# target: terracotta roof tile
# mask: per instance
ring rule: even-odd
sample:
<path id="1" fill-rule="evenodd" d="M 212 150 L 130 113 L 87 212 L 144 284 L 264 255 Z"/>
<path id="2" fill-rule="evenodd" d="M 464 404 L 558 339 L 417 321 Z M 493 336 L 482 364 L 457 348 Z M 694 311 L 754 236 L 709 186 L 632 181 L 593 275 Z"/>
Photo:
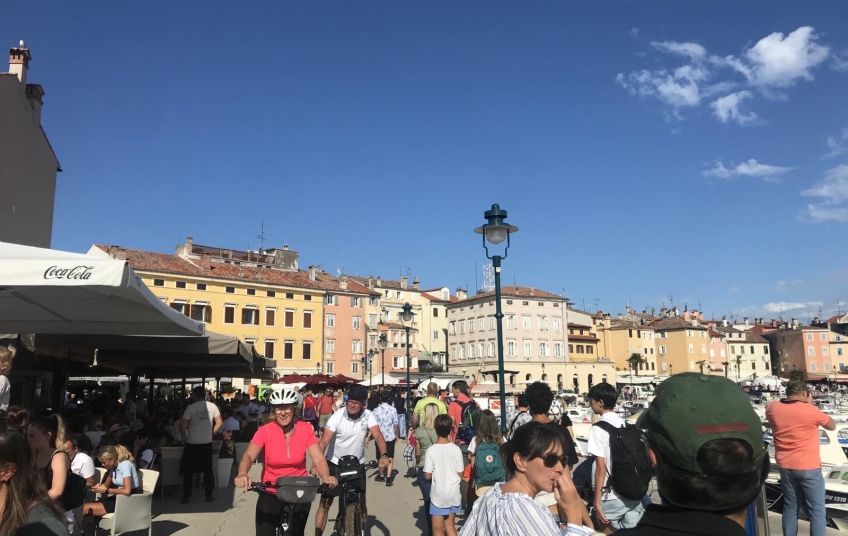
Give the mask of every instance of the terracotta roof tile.
<path id="1" fill-rule="evenodd" d="M 688 329 L 703 330 L 708 329 L 704 326 L 697 323 L 693 326 L 691 321 L 687 321 L 677 315 L 676 317 L 665 318 L 653 321 L 648 325 L 659 331 L 671 331 Z"/>
<path id="2" fill-rule="evenodd" d="M 401 323 L 393 322 L 379 322 L 378 327 L 381 327 L 389 329 L 394 329 L 405 330 L 405 326 Z M 416 332 L 419 330 L 415 328 L 410 328 L 410 332 Z"/>
<path id="3" fill-rule="evenodd" d="M 568 340 L 570 341 L 574 340 L 575 341 L 588 341 L 593 342 L 600 341 L 597 337 L 590 335 L 584 335 L 568 334 Z"/>

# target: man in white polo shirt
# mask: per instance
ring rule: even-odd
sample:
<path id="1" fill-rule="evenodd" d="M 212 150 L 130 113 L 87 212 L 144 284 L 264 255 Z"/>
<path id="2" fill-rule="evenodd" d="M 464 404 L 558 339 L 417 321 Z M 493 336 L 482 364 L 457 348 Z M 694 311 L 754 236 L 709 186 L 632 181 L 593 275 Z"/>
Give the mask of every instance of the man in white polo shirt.
<path id="1" fill-rule="evenodd" d="M 214 477 L 212 465 L 212 436 L 219 431 L 223 424 L 221 415 L 216 405 L 206 400 L 206 390 L 202 385 L 192 389 L 191 402 L 179 423 L 179 429 L 185 446 L 180 467 L 180 473 L 184 476 L 182 504 L 188 504 L 191 494 L 194 473 L 203 473 L 207 503 L 213 501 Z"/>
<path id="2" fill-rule="evenodd" d="M 94 463 L 91 457 L 85 453 L 80 451 L 77 439 L 71 437 L 63 444 L 63 449 L 68 455 L 71 461 L 71 471 L 85 479 L 88 486 L 96 484 L 95 479 L 95 468 Z"/>

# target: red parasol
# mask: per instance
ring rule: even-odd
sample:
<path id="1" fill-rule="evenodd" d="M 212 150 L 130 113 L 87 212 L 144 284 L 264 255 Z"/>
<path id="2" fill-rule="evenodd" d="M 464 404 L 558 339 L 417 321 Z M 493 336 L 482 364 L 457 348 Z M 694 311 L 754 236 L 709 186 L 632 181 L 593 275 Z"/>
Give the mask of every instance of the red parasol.
<path id="1" fill-rule="evenodd" d="M 288 375 L 286 375 L 280 378 L 273 383 L 281 384 L 304 383 L 304 382 L 308 383 L 311 377 L 302 376 L 296 373 Z"/>

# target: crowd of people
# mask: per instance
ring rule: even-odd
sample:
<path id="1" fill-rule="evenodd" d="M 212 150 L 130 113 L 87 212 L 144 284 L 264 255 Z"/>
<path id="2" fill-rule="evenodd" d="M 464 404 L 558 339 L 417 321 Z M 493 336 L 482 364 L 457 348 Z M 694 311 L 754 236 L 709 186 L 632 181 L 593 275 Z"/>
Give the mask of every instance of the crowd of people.
<path id="1" fill-rule="evenodd" d="M 0 536 L 39 534 L 63 536 L 78 527 L 91 535 L 99 517 L 114 511 L 116 496 L 142 492 L 142 469 L 158 469 L 161 447 L 182 444 L 183 503 L 190 502 L 196 474 L 203 474 L 206 500 L 213 501 L 212 441 L 219 438 L 231 453 L 237 440 L 250 443 L 237 465 L 236 487 L 250 488 L 249 468 L 262 457 L 262 482 L 286 476 L 318 476 L 325 487 L 316 511 L 314 534 L 323 535 L 334 498 L 339 495 L 339 459 L 352 455 L 365 465 L 373 441 L 378 484 L 394 486 L 396 445 L 403 444 L 404 458 L 410 461 L 421 496 L 428 534 L 451 536 L 585 535 L 621 531 L 623 535 L 696 533 L 705 535 L 742 536 L 748 507 L 759 493 L 770 468 L 760 422 L 742 389 L 725 378 L 689 373 L 675 375 L 659 385 L 655 398 L 633 427 L 614 411 L 620 395 L 611 384 L 595 384 L 586 395 L 597 420 L 589 432 L 587 458 L 581 465 L 573 429 L 560 401 L 545 382 L 532 383 L 516 400 L 502 426 L 494 412 L 478 407 L 465 381 L 454 381 L 448 393 L 431 382 L 423 393 L 408 402 L 403 390 L 328 387 L 317 391 L 276 384 L 262 401 L 244 393 L 227 402 L 198 385 L 187 400 L 157 398 L 152 405 L 130 393 L 121 400 L 97 394 L 68 396 L 61 414 L 38 415 L 17 407 L 0 408 Z M 833 429 L 834 423 L 812 406 L 806 384 L 789 383 L 786 398 L 769 406 L 787 506 L 784 515 L 784 536 L 797 535 L 797 504 L 803 504 L 810 515 L 812 536 L 824 535 L 824 488 L 814 431 L 817 426 Z M 278 527 L 282 504 L 271 493 L 260 493 L 255 512 L 257 536 L 272 536 Z M 296 506 L 292 521 L 294 534 L 306 534 L 309 504 Z M 662 505 L 652 504 L 646 493 L 654 475 Z M 367 520 L 366 479 L 361 480 L 361 515 Z M 98 493 L 98 501 L 81 501 L 80 486 Z M 102 480 L 97 480 L 97 465 L 106 471 Z M 0 348 L 0 372 L 6 354 Z M 457 515 L 466 515 L 459 531 Z"/>

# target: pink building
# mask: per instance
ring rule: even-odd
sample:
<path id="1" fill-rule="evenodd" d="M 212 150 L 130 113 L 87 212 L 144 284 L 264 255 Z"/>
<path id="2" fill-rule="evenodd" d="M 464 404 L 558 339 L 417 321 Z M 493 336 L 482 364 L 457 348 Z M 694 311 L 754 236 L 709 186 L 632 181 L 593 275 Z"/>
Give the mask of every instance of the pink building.
<path id="1" fill-rule="evenodd" d="M 823 327 L 800 326 L 795 318 L 790 322 L 779 325 L 778 330 L 762 335 L 770 344 L 774 358 L 779 368 L 775 367 L 775 374 L 786 376 L 794 370 L 801 370 L 806 372 L 810 380 L 818 380 L 825 379 L 828 375 L 838 371 L 838 365 L 834 367 L 834 362 L 839 360 L 840 356 L 831 356 L 831 342 L 841 342 L 841 336 Z"/>
<path id="2" fill-rule="evenodd" d="M 383 365 L 385 365 L 385 373 L 407 373 L 406 358 L 407 349 L 406 342 L 406 332 L 403 324 L 394 322 L 379 322 L 378 327 L 381 335 L 385 334 L 388 342 L 387 348 L 385 352 L 385 363 L 381 362 L 383 355 L 375 356 L 375 360 L 373 365 L 374 373 L 382 372 Z M 409 337 L 409 349 L 411 365 L 410 373 L 418 373 L 419 330 L 411 327 Z"/>
<path id="3" fill-rule="evenodd" d="M 372 296 L 379 297 L 379 294 L 343 276 L 338 279 L 332 278 L 321 286 L 326 292 L 324 299 L 324 374 L 340 374 L 365 379 L 365 368 L 362 362 L 366 352 L 367 329 L 366 324 L 366 305 Z"/>

